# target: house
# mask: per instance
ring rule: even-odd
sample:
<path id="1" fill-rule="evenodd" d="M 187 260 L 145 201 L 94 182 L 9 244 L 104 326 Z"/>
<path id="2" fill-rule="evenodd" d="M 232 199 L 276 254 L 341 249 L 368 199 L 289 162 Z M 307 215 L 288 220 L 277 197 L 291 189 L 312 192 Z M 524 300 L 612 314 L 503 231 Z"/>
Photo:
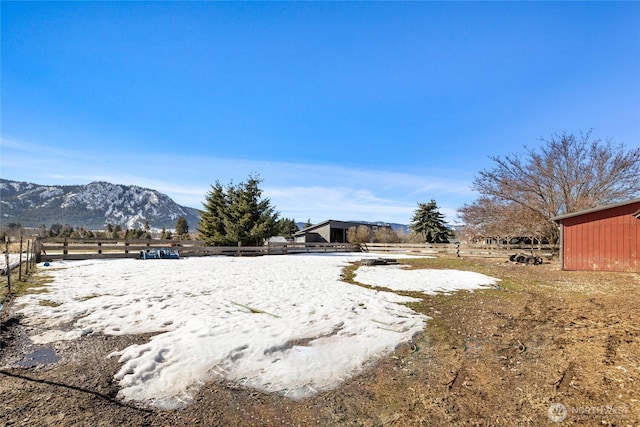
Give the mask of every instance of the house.
<path id="1" fill-rule="evenodd" d="M 638 257 L 640 253 L 640 198 L 625 202 L 608 205 L 552 218 L 560 227 L 560 261 L 562 270 L 585 270 L 631 272 L 640 272 L 640 263 Z"/>
<path id="2" fill-rule="evenodd" d="M 387 224 L 376 224 L 360 222 L 332 220 L 327 220 L 316 224 L 312 225 L 299 231 L 294 234 L 295 242 L 298 243 L 347 243 L 347 232 L 349 228 L 363 225 L 371 228 L 373 232 L 377 231 L 379 227 L 391 227 Z"/>

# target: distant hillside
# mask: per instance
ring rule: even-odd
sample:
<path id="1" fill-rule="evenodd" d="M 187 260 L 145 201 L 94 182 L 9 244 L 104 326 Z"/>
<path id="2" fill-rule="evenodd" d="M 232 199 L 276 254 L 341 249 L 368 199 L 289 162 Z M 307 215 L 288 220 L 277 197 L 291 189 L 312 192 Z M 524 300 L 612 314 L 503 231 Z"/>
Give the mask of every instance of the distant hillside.
<path id="1" fill-rule="evenodd" d="M 179 205 L 166 195 L 155 190 L 134 186 L 121 185 L 104 182 L 93 182 L 85 185 L 51 186 L 0 179 L 0 220 L 2 224 L 19 223 L 25 227 L 37 227 L 43 224 L 48 227 L 56 223 L 96 230 L 105 228 L 106 224 L 119 225 L 123 228 L 143 228 L 146 221 L 153 228 L 161 228 L 174 229 L 177 218 L 184 216 L 187 220 L 190 229 L 195 230 L 199 216 L 198 210 Z"/>

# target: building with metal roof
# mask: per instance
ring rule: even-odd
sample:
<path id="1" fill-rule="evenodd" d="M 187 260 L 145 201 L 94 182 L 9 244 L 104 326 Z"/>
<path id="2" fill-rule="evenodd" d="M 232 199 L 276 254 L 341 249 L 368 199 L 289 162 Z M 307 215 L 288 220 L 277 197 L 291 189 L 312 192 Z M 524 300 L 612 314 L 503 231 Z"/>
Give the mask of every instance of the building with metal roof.
<path id="1" fill-rule="evenodd" d="M 294 236 L 296 243 L 347 243 L 347 233 L 349 228 L 363 225 L 371 228 L 373 232 L 377 231 L 379 227 L 385 227 L 390 228 L 390 224 L 376 223 L 371 223 L 347 221 L 333 220 L 330 219 L 307 227 L 295 233 Z"/>

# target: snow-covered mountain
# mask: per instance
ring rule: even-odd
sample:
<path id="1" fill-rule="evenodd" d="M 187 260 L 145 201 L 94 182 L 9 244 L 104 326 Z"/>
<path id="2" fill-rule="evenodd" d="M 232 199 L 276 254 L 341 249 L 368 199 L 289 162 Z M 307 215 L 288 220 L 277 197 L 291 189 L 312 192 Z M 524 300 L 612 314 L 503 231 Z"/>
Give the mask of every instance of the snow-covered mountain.
<path id="1" fill-rule="evenodd" d="M 0 179 L 0 220 L 3 224 L 18 223 L 26 227 L 37 227 L 43 224 L 49 226 L 56 223 L 91 229 L 104 229 L 106 224 L 119 225 L 123 228 L 143 228 L 146 221 L 153 228 L 162 228 L 173 229 L 178 218 L 183 215 L 187 220 L 190 229 L 195 229 L 200 215 L 196 209 L 179 205 L 166 195 L 155 190 L 140 187 L 100 182 L 93 182 L 85 185 L 51 186 Z"/>

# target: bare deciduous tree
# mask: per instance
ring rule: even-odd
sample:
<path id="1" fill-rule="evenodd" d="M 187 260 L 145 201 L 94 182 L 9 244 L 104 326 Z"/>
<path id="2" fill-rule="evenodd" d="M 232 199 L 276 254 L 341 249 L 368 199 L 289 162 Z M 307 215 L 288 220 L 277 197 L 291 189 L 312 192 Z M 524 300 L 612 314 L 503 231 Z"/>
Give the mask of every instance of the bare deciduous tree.
<path id="1" fill-rule="evenodd" d="M 476 241 L 488 238 L 510 242 L 512 238 L 528 238 L 533 242 L 539 243 L 554 232 L 549 229 L 552 225 L 548 220 L 537 213 L 519 204 L 499 200 L 495 198 L 481 197 L 469 205 L 465 204 L 458 212 L 465 225 L 464 231 L 470 240 Z"/>
<path id="2" fill-rule="evenodd" d="M 374 241 L 380 243 L 400 243 L 401 239 L 397 232 L 393 230 L 389 227 L 379 227 L 374 234 Z"/>
<path id="3" fill-rule="evenodd" d="M 360 225 L 356 227 L 355 226 L 351 227 L 347 230 L 347 241 L 353 244 L 370 243 L 371 239 L 373 233 L 370 227 L 364 225 Z"/>
<path id="4" fill-rule="evenodd" d="M 467 239 L 473 242 L 486 238 L 500 238 L 505 237 L 505 227 L 504 212 L 506 204 L 493 198 L 485 197 L 480 197 L 472 203 L 468 205 L 466 204 L 457 211 L 465 225 L 464 230 Z"/>
<path id="5" fill-rule="evenodd" d="M 592 139 L 592 131 L 577 136 L 566 133 L 555 135 L 549 140 L 542 140 L 543 144 L 538 151 L 525 147 L 525 155 L 512 154 L 504 158 L 492 157 L 496 165 L 493 169 L 481 171 L 474 179 L 472 188 L 489 200 L 500 202 L 500 206 L 511 203 L 522 206 L 548 222 L 552 217 L 636 197 L 640 194 L 640 149 L 626 150 L 623 144 L 616 144 L 611 140 Z M 547 237 L 551 240 L 555 240 L 556 229 L 547 225 Z"/>

